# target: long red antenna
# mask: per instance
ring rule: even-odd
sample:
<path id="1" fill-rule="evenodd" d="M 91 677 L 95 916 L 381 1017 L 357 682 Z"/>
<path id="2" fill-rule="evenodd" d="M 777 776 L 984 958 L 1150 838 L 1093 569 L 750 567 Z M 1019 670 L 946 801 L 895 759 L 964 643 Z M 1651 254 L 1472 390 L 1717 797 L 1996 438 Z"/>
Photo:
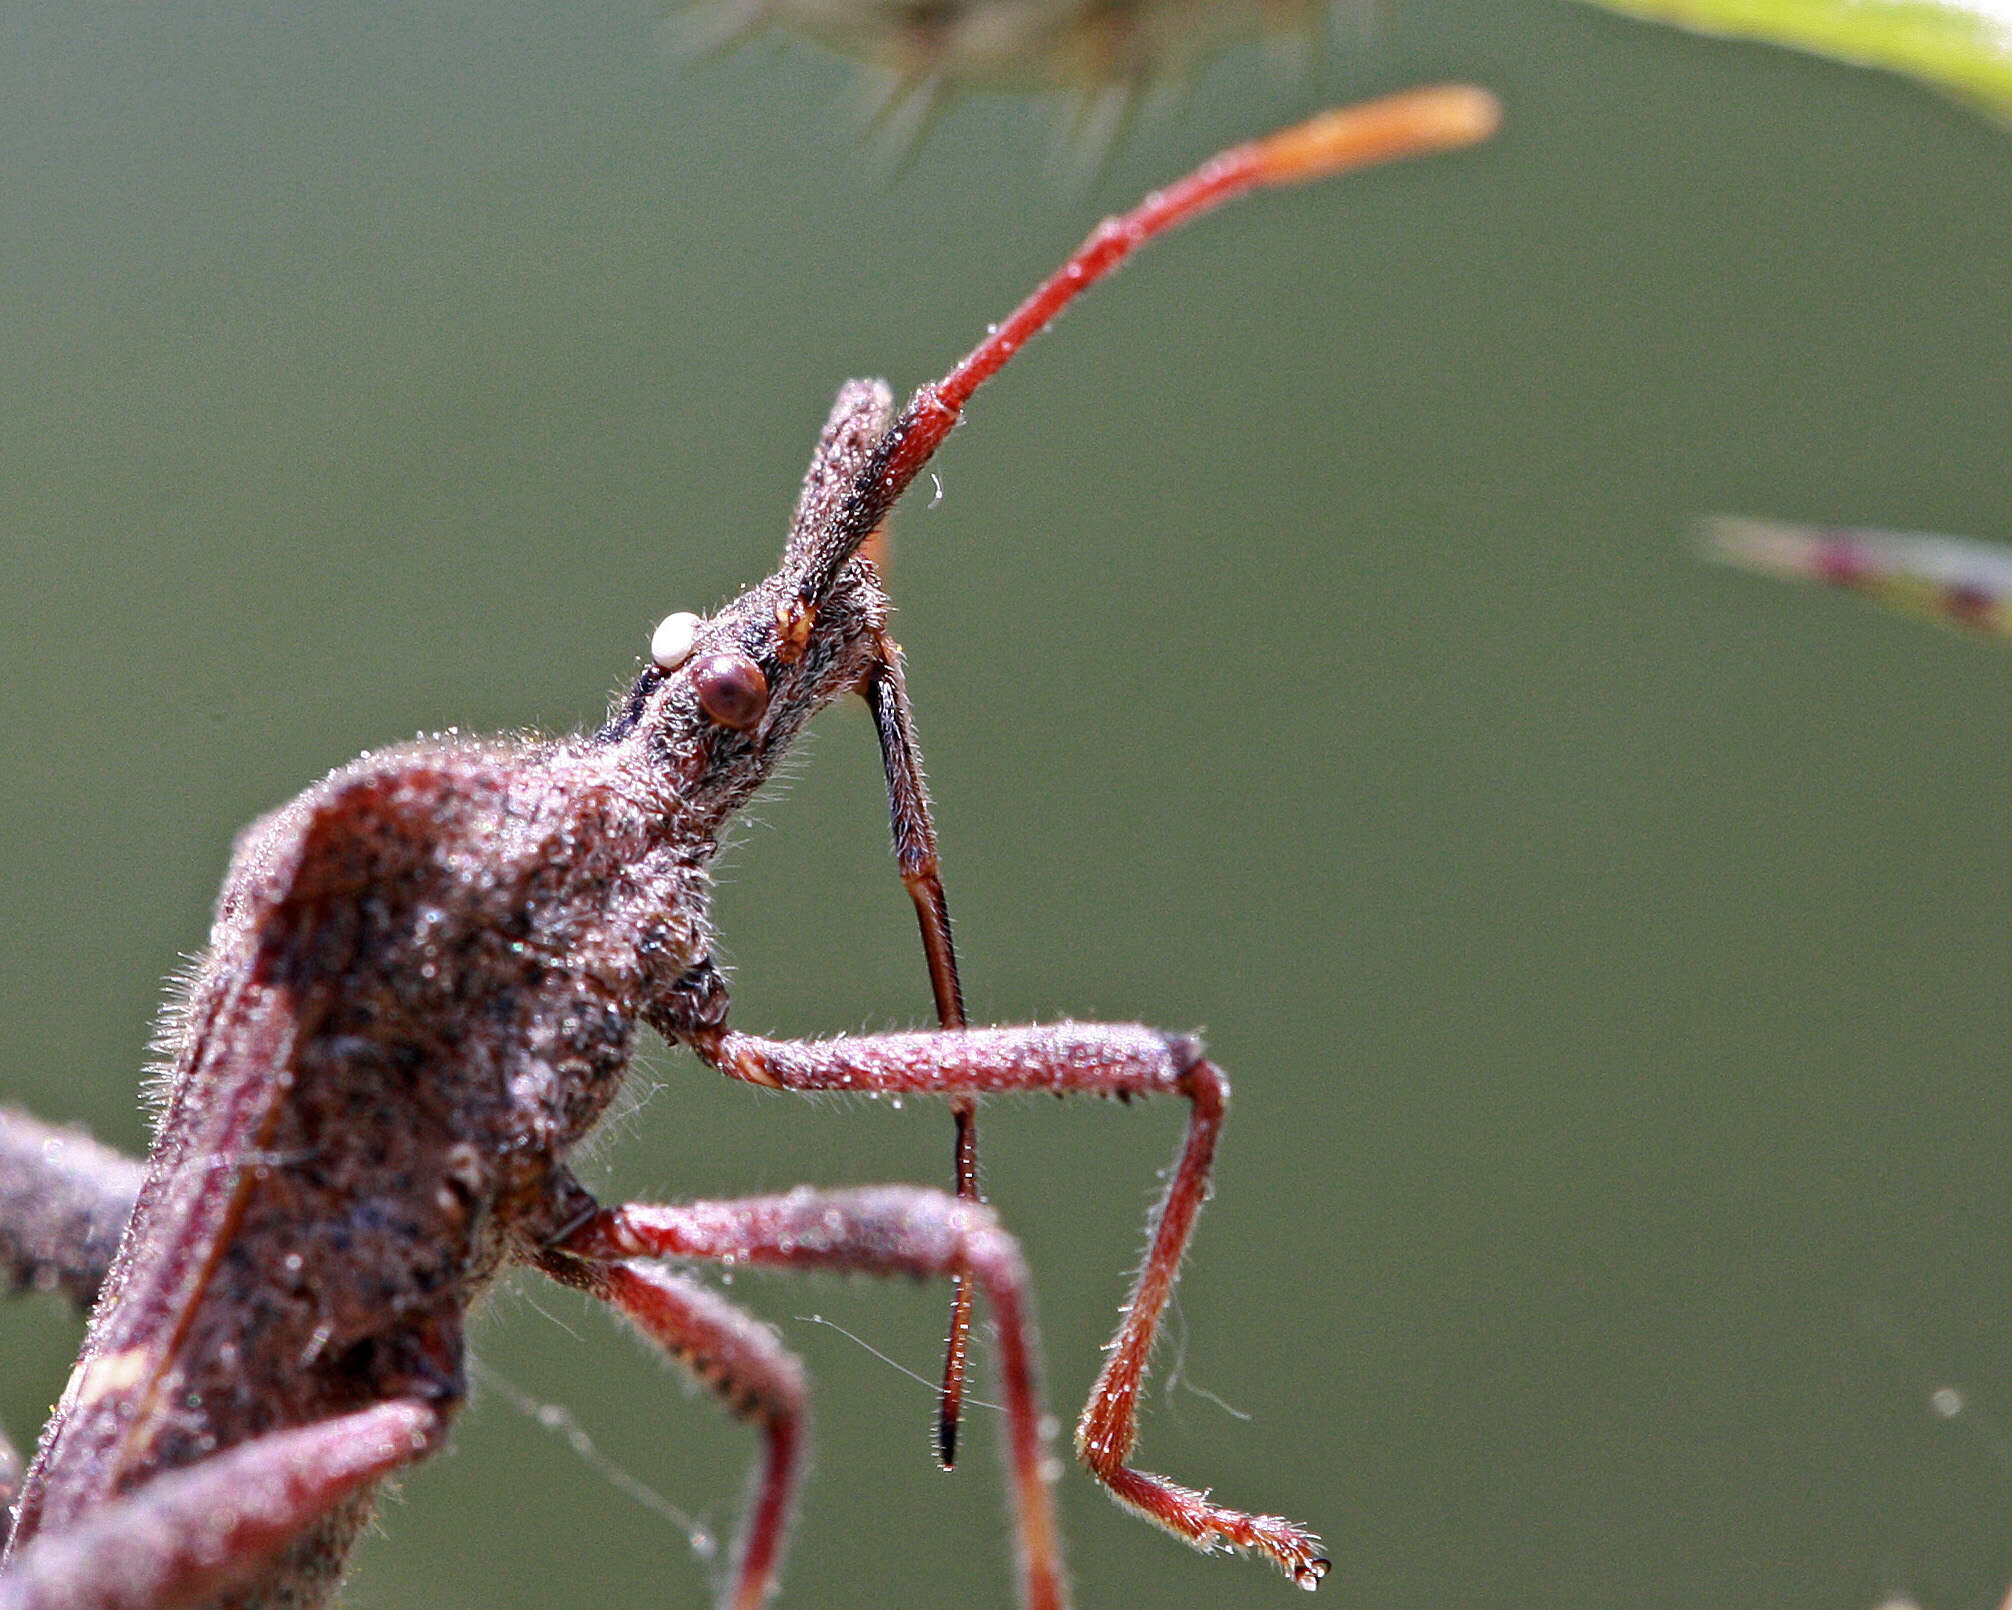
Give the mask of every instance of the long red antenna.
<path id="1" fill-rule="evenodd" d="M 1102 222 L 1074 254 L 941 381 L 919 388 L 871 454 L 828 528 L 811 541 L 798 583 L 798 598 L 807 615 L 824 596 L 842 566 L 880 522 L 950 431 L 968 399 L 1066 306 L 1150 240 L 1251 190 L 1307 181 L 1401 158 L 1465 147 L 1488 137 L 1501 121 L 1499 103 L 1488 92 L 1468 86 L 1443 86 L 1402 93 L 1354 107 L 1328 111 L 1307 122 L 1224 152 L 1129 212 Z M 947 1470 L 955 1461 L 964 1389 L 972 1294 L 969 1279 L 958 1271 L 936 1430 L 938 1458 Z M 962 1027 L 962 1010 L 947 925 L 940 912 L 920 907 L 944 1028 Z M 977 1198 L 975 1109 L 967 1097 L 952 1104 L 957 1123 L 956 1182 L 959 1197 Z"/>
<path id="2" fill-rule="evenodd" d="M 1473 86 L 1450 85 L 1415 90 L 1320 114 L 1311 120 L 1227 151 L 1123 215 L 1103 221 L 1070 258 L 940 382 L 917 389 L 870 459 L 803 575 L 798 594 L 808 603 L 824 596 L 837 570 L 881 520 L 945 438 L 971 395 L 1072 301 L 1148 241 L 1249 191 L 1310 181 L 1390 161 L 1462 148 L 1485 140 L 1500 124 L 1500 104 L 1492 94 Z"/>
<path id="3" fill-rule="evenodd" d="M 1500 123 L 1500 105 L 1490 93 L 1470 86 L 1443 86 L 1402 93 L 1354 107 L 1327 111 L 1309 121 L 1223 152 L 1168 188 L 1151 194 L 1129 213 L 1103 221 L 1071 258 L 1032 294 L 934 389 L 934 403 L 954 417 L 971 395 L 1071 301 L 1123 262 L 1137 247 L 1251 190 L 1300 183 L 1398 159 L 1468 146 L 1487 138 Z"/>

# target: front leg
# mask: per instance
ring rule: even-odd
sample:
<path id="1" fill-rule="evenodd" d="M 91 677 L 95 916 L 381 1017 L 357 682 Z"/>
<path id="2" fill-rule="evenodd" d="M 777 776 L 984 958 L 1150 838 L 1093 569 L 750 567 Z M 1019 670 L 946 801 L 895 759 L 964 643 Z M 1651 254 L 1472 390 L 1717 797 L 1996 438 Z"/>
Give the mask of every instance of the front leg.
<path id="1" fill-rule="evenodd" d="M 1138 1400 L 1156 1333 L 1207 1190 L 1214 1150 L 1228 1102 L 1229 1084 L 1194 1039 L 1134 1025 L 1077 1024 L 875 1035 L 810 1042 L 778 1041 L 727 1031 L 722 998 L 713 1023 L 680 1034 L 711 1066 L 746 1082 L 784 1090 L 959 1096 L 1027 1092 L 1113 1096 L 1177 1094 L 1190 1101 L 1190 1123 L 1165 1195 L 1153 1216 L 1150 1247 L 1076 1432 L 1077 1455 L 1120 1502 L 1201 1550 L 1248 1549 L 1270 1558 L 1299 1586 L 1314 1588 L 1330 1568 L 1313 1533 L 1280 1517 L 1247 1513 L 1211 1503 L 1207 1495 L 1127 1464 L 1137 1441 Z"/>

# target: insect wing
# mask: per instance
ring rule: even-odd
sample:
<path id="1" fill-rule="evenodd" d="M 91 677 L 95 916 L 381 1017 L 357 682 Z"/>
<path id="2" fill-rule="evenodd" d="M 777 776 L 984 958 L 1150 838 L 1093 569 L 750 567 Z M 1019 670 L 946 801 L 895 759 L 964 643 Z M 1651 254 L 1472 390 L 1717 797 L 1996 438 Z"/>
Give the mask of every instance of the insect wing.
<path id="1" fill-rule="evenodd" d="M 330 960 L 326 933 L 304 932 L 299 921 L 279 921 L 282 910 L 302 911 L 295 896 L 342 856 L 341 799 L 311 794 L 254 826 L 242 840 L 224 893 L 209 955 L 179 1016 L 179 1046 L 147 1176 L 77 1364 L 53 1415 L 25 1489 L 10 1549 L 18 1548 L 43 1525 L 58 1529 L 118 1491 L 154 1462 L 154 1445 L 184 1339 L 242 1212 L 281 1107 L 293 1053 L 323 1005 L 314 989 L 303 991 L 288 959 L 317 951 L 324 967 Z"/>

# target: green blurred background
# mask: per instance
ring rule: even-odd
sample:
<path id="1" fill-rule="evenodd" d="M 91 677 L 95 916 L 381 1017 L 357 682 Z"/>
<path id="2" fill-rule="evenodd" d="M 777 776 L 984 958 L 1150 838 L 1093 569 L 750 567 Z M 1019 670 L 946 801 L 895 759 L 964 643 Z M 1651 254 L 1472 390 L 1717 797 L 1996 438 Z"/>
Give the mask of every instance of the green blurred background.
<path id="1" fill-rule="evenodd" d="M 2012 1579 L 2012 856 L 2012 661 L 1992 646 L 1698 562 L 1688 522 L 1719 509 L 2006 536 L 2012 142 L 1909 84 L 1751 47 L 1710 44 L 1543 0 L 1407 0 L 1312 83 L 1237 52 L 1125 144 L 1092 195 L 1054 177 L 1054 101 L 974 94 L 954 104 L 898 177 L 876 172 L 851 116 L 859 69 L 782 43 L 681 67 L 659 50 L 653 6 L 154 3 L 0 13 L 0 768 L 0 1091 L 137 1148 L 136 1083 L 161 978 L 200 942 L 233 832 L 356 750 L 426 729 L 593 723 L 663 612 L 709 607 L 772 563 L 811 438 L 841 378 L 938 374 L 1106 211 L 1217 148 L 1342 96 L 1457 74 L 1498 88 L 1511 122 L 1491 149 L 1245 204 L 1142 258 L 984 394 L 897 526 L 896 590 L 976 1018 L 1103 1016 L 1206 1029 L 1239 1095 L 1165 1363 L 1222 1399 L 1154 1388 L 1146 1462 L 1321 1527 L 1339 1605 L 1990 1607 Z M 1010 1605 L 993 1415 L 954 1479 L 928 1462 L 929 1392 L 804 1315 L 824 1314 L 929 1375 L 945 1309 L 937 1289 L 744 1276 L 735 1291 L 783 1326 L 817 1377 L 816 1455 L 782 1605 Z M 700 1606 L 710 1583 L 678 1535 L 490 1391 L 361 1552 L 355 1607 Z M 730 857 L 719 895 L 742 1026 L 793 1034 L 924 1021 L 928 999 L 864 719 L 838 710 Z M 1180 1111 L 1001 1103 L 986 1109 L 988 1184 L 1036 1267 L 1053 1406 L 1070 1415 L 1092 1377 Z M 609 1194 L 674 1196 L 946 1174 L 944 1114 L 758 1095 L 658 1049 L 588 1168 Z M 489 1369 L 576 1414 L 607 1453 L 675 1502 L 730 1526 L 752 1441 L 569 1294 L 526 1281 L 491 1302 L 476 1339 Z M 1258 1565 L 1196 1559 L 1069 1477 L 1062 1500 L 1084 1605 L 1282 1606 L 1291 1589 Z M 0 1311 L 0 1419 L 25 1439 L 60 1386 L 79 1327 L 48 1304 Z"/>

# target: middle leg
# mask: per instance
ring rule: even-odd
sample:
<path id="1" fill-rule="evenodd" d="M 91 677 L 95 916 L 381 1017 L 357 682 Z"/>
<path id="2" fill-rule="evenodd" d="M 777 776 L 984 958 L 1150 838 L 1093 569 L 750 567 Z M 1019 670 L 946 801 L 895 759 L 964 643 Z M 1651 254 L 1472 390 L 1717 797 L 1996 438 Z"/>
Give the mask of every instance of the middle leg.
<path id="1" fill-rule="evenodd" d="M 659 1257 L 699 1258 L 797 1269 L 828 1269 L 941 1278 L 965 1271 L 984 1293 L 996 1321 L 1024 1610 L 1067 1610 L 1058 1541 L 1048 1488 L 1051 1479 L 1040 1415 L 1027 1275 L 1019 1249 L 988 1208 L 921 1187 L 890 1186 L 856 1190 L 797 1190 L 782 1196 L 673 1206 L 631 1205 L 595 1212 L 559 1236 L 540 1261 L 551 1273 L 575 1265 L 596 1281 L 641 1270 L 628 1260 Z M 751 1526 L 748 1556 L 756 1554 L 763 1530 Z M 780 1519 L 769 1530 L 771 1545 L 780 1540 Z"/>
<path id="2" fill-rule="evenodd" d="M 765 1445 L 757 1488 L 734 1552 L 730 1582 L 720 1602 L 723 1610 L 762 1610 L 775 1588 L 803 1454 L 808 1395 L 801 1364 L 761 1322 L 703 1286 L 647 1264 L 591 1261 L 552 1247 L 538 1255 L 537 1266 L 555 1280 L 598 1298 L 621 1313 L 647 1338 L 717 1394 L 736 1417 L 757 1424 Z"/>

